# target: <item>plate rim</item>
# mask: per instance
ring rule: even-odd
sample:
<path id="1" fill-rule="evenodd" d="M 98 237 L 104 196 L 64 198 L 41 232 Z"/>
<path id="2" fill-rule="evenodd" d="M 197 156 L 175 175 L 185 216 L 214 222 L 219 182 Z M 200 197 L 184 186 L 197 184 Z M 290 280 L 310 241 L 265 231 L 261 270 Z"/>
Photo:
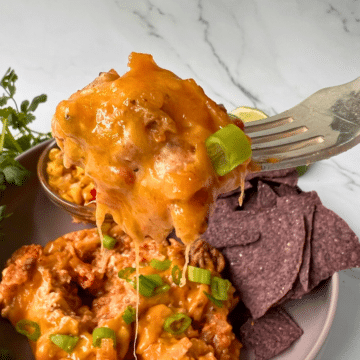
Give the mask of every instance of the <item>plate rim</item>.
<path id="1" fill-rule="evenodd" d="M 325 346 L 327 337 L 329 333 L 336 313 L 337 306 L 339 294 L 339 284 L 340 282 L 339 277 L 339 273 L 335 272 L 331 277 L 330 286 L 330 295 L 329 293 L 330 298 L 329 309 L 321 332 L 315 344 L 304 360 L 315 360 L 316 356 L 319 354 L 321 349 Z"/>

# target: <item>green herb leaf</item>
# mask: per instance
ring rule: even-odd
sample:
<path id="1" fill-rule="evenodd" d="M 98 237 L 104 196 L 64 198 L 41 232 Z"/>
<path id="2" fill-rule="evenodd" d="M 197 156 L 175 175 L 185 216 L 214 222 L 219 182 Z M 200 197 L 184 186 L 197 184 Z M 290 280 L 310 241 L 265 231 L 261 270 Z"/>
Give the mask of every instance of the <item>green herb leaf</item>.
<path id="1" fill-rule="evenodd" d="M 28 109 L 29 105 L 29 101 L 28 100 L 24 100 L 21 104 L 20 108 L 22 112 L 26 113 Z"/>
<path id="2" fill-rule="evenodd" d="M 48 97 L 44 94 L 37 96 L 32 100 L 32 101 L 30 105 L 28 110 L 32 112 L 35 111 L 40 103 L 46 102 L 47 98 Z"/>
<path id="3" fill-rule="evenodd" d="M 2 126 L 0 138 L 0 191 L 6 191 L 6 184 L 14 184 L 20 187 L 26 181 L 30 174 L 15 158 L 24 151 L 41 142 L 51 138 L 50 132 L 43 133 L 32 130 L 27 125 L 36 119 L 33 113 L 37 108 L 39 104 L 47 101 L 47 96 L 43 94 L 35 97 L 32 101 L 27 100 L 21 101 L 20 109 L 14 97 L 16 90 L 16 83 L 18 77 L 13 69 L 9 68 L 0 80 L 0 86 L 5 93 L 0 94 L 0 119 Z M 10 215 L 4 215 L 5 206 L 3 205 L 0 209 L 0 222 Z M 15 129 L 15 133 L 11 132 Z"/>
<path id="4" fill-rule="evenodd" d="M 3 106 L 7 104 L 8 98 L 9 97 L 4 96 L 0 96 L 0 106 Z"/>
<path id="5" fill-rule="evenodd" d="M 3 173 L 8 184 L 14 184 L 18 186 L 22 186 L 25 182 L 29 176 L 31 174 L 27 171 L 15 166 L 7 166 L 7 167 L 3 169 Z"/>
<path id="6" fill-rule="evenodd" d="M 23 135 L 16 140 L 17 142 L 23 150 L 24 151 L 32 147 L 32 141 L 33 139 L 31 135 Z"/>

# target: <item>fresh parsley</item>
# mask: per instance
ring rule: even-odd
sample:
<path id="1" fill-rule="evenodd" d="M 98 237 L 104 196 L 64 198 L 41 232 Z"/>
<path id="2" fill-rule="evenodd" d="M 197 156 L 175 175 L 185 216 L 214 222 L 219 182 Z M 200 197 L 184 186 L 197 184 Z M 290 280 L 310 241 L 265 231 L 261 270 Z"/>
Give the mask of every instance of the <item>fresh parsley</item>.
<path id="1" fill-rule="evenodd" d="M 35 120 L 34 112 L 37 108 L 39 104 L 47 101 L 47 96 L 43 94 L 35 97 L 32 101 L 24 100 L 19 107 L 14 97 L 16 90 L 16 83 L 18 77 L 13 69 L 9 68 L 0 81 L 0 86 L 4 91 L 0 98 L 0 119 L 2 124 L 2 128 L 0 136 L 0 198 L 8 185 L 13 184 L 19 186 L 23 185 L 31 173 L 15 159 L 18 155 L 41 142 L 51 138 L 51 132 L 45 133 L 38 132 L 29 128 L 29 124 Z M 0 205 L 0 222 L 12 214 L 6 214 L 6 205 Z"/>

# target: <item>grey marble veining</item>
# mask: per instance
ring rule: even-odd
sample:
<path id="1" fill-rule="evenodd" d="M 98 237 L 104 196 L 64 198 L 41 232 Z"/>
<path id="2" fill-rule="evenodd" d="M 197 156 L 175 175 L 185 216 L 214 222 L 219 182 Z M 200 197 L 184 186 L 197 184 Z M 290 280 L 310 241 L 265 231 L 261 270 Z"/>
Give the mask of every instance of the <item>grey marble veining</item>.
<path id="1" fill-rule="evenodd" d="M 292 107 L 319 89 L 348 82 L 360 76 L 360 0 L 272 0 L 122 0 L 63 0 L 59 1 L 37 0 L 0 0 L 0 22 L 1 26 L 0 49 L 0 75 L 11 65 L 19 75 L 17 99 L 21 100 L 43 93 L 48 94 L 48 102 L 38 107 L 34 129 L 49 132 L 51 119 L 58 103 L 94 79 L 99 72 L 113 68 L 121 74 L 125 72 L 128 54 L 133 51 L 151 53 L 158 64 L 184 78 L 194 78 L 210 97 L 230 110 L 240 105 L 255 106 L 272 115 Z M 314 164 L 300 180 L 300 186 L 305 190 L 317 190 L 324 204 L 341 215 L 360 237 L 360 145 L 333 158 Z M 360 355 L 360 320 L 351 314 L 357 313 L 360 296 L 360 282 L 350 273 L 343 273 L 341 280 L 341 294 L 338 312 L 321 359 L 338 359 L 357 360 Z M 345 323 L 350 325 L 351 331 L 341 334 Z"/>

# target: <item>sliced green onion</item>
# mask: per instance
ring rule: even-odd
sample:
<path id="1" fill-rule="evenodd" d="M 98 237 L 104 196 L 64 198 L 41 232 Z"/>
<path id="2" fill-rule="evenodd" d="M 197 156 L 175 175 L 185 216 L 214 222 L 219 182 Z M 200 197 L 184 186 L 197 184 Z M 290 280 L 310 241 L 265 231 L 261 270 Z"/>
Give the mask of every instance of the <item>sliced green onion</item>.
<path id="1" fill-rule="evenodd" d="M 151 281 L 157 285 L 155 286 L 159 286 L 164 284 L 163 280 L 160 275 L 156 274 L 152 274 L 148 275 L 142 275 Z"/>
<path id="2" fill-rule="evenodd" d="M 182 272 L 178 265 L 175 265 L 172 269 L 172 277 L 173 281 L 176 285 L 180 285 L 182 277 Z"/>
<path id="3" fill-rule="evenodd" d="M 116 335 L 115 331 L 107 327 L 98 327 L 100 328 L 95 328 L 92 335 L 93 337 L 93 346 L 96 347 L 101 347 L 101 340 L 105 338 L 108 338 L 113 340 L 113 347 L 116 348 Z"/>
<path id="4" fill-rule="evenodd" d="M 223 307 L 223 302 L 220 300 L 218 300 L 215 298 L 210 294 L 204 291 L 203 292 L 212 303 L 218 307 L 221 308 Z"/>
<path id="5" fill-rule="evenodd" d="M 162 294 L 170 290 L 170 285 L 168 284 L 164 284 L 162 285 L 157 287 L 154 291 L 154 295 L 157 295 Z"/>
<path id="6" fill-rule="evenodd" d="M 166 271 L 171 265 L 171 261 L 170 259 L 166 259 L 162 261 L 156 259 L 152 259 L 150 263 L 150 266 L 157 270 L 162 271 Z"/>
<path id="7" fill-rule="evenodd" d="M 118 273 L 118 277 L 127 281 L 128 282 L 130 282 L 129 276 L 136 271 L 136 269 L 132 267 L 127 267 L 124 269 L 119 271 Z"/>
<path id="8" fill-rule="evenodd" d="M 231 171 L 236 167 L 251 157 L 252 152 L 250 143 L 246 135 L 240 128 L 233 124 L 230 124 L 223 128 L 222 128 L 215 133 L 211 135 L 206 139 L 205 144 L 208 154 L 215 169 L 218 175 L 223 176 Z"/>
<path id="9" fill-rule="evenodd" d="M 230 281 L 226 280 L 228 279 L 223 279 L 219 277 L 213 277 L 211 280 L 211 293 L 214 298 L 218 300 L 227 300 L 228 298 L 228 291 L 231 285 Z"/>
<path id="10" fill-rule="evenodd" d="M 104 235 L 103 238 L 103 246 L 108 249 L 113 249 L 115 246 L 117 242 L 117 240 L 112 237 L 108 235 Z"/>
<path id="11" fill-rule="evenodd" d="M 150 297 L 154 296 L 155 292 L 155 289 L 160 286 L 163 285 L 163 281 L 159 274 L 152 274 L 150 275 L 140 275 L 139 278 L 139 293 L 142 295 L 146 297 Z M 136 290 L 136 282 L 134 282 L 134 287 Z"/>
<path id="12" fill-rule="evenodd" d="M 32 341 L 37 341 L 41 335 L 41 332 L 39 324 L 33 321 L 25 319 L 21 319 L 23 320 L 18 321 L 15 327 L 17 331 L 18 332 L 23 335 L 27 336 L 28 339 Z"/>
<path id="13" fill-rule="evenodd" d="M 148 279 L 143 275 L 140 275 L 139 278 L 139 293 L 142 295 L 146 297 L 150 297 L 153 296 L 154 290 L 157 286 L 154 282 Z M 135 289 L 136 287 L 136 283 L 134 285 Z"/>
<path id="14" fill-rule="evenodd" d="M 188 276 L 189 280 L 195 282 L 210 285 L 211 281 L 211 273 L 208 269 L 204 269 L 197 267 L 196 267 L 189 265 L 188 268 Z"/>
<path id="15" fill-rule="evenodd" d="M 76 345 L 79 340 L 79 337 L 75 336 L 60 334 L 52 334 L 51 336 L 50 334 L 50 339 L 53 343 L 66 352 L 70 354 L 72 352 Z"/>
<path id="16" fill-rule="evenodd" d="M 123 315 L 122 316 L 122 317 L 126 324 L 128 324 L 128 325 L 135 321 L 136 317 L 136 311 L 133 307 L 129 305 L 125 310 Z"/>
<path id="17" fill-rule="evenodd" d="M 163 326 L 164 330 L 174 335 L 178 335 L 181 334 L 186 331 L 187 328 L 191 325 L 192 319 L 188 316 L 182 313 L 178 313 L 173 315 L 172 315 L 167 318 L 166 319 Z"/>

